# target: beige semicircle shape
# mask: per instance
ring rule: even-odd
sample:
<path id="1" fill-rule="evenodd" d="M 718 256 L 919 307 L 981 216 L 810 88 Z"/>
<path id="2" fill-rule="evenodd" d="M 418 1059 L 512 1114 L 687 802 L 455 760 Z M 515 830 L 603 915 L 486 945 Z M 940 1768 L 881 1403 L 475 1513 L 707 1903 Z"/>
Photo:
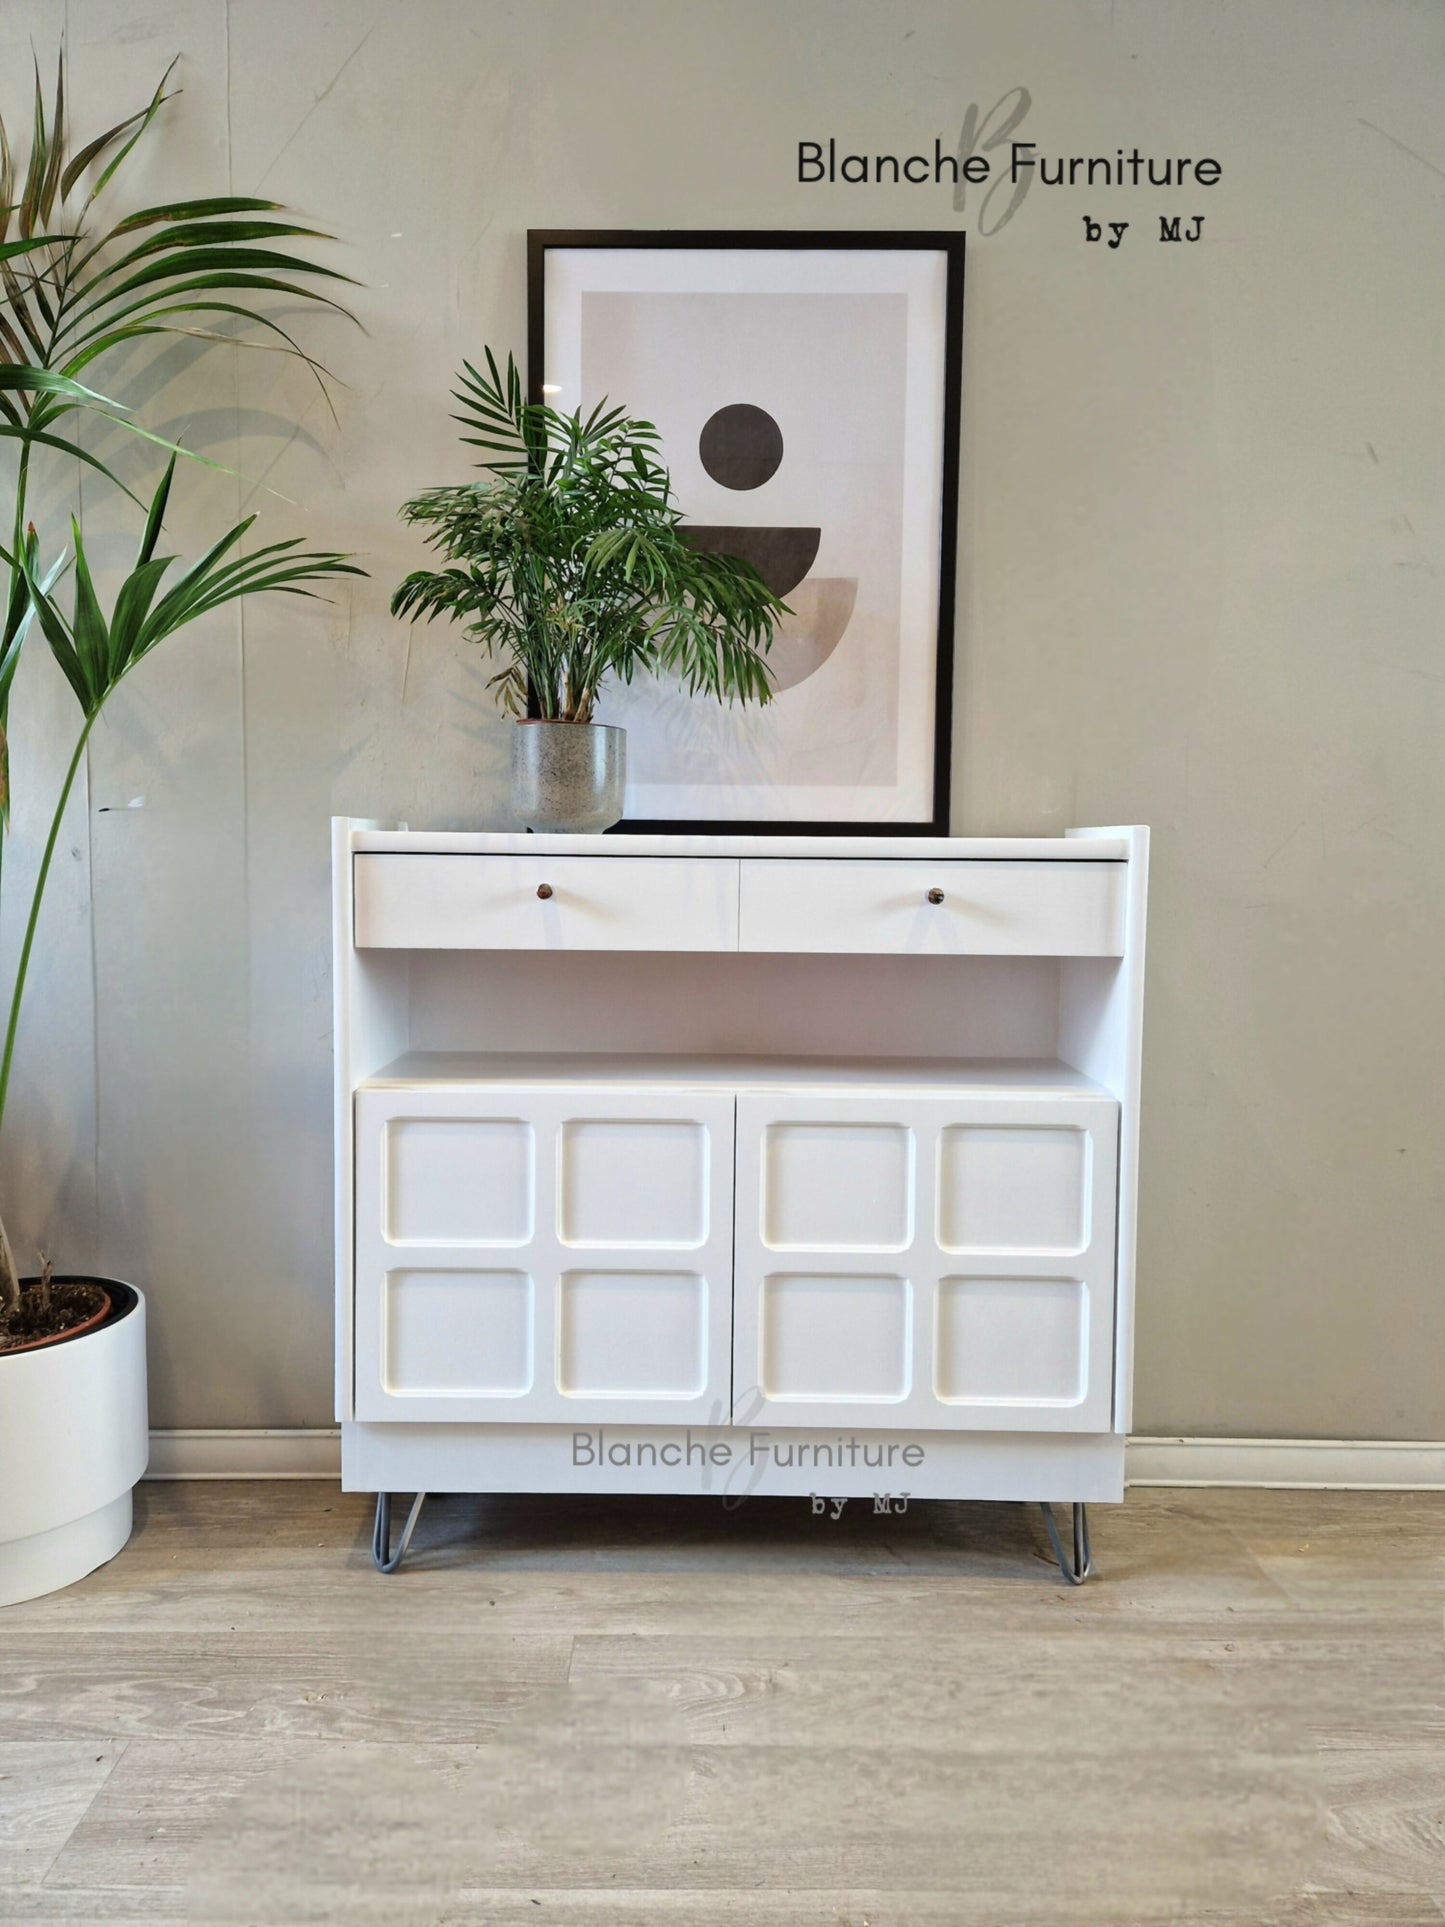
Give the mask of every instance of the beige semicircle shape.
<path id="1" fill-rule="evenodd" d="M 820 578 L 805 579 L 786 596 L 791 613 L 779 619 L 767 659 L 775 693 L 798 686 L 828 661 L 849 625 L 856 602 L 859 581 L 855 578 Z"/>

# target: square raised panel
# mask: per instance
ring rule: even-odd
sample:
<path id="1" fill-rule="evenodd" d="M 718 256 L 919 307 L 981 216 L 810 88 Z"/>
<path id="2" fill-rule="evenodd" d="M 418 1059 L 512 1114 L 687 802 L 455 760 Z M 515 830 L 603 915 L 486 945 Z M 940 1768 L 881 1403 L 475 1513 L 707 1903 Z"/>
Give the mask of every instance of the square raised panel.
<path id="1" fill-rule="evenodd" d="M 566 1396 L 696 1398 L 704 1391 L 707 1377 L 706 1311 L 708 1283 L 696 1272 L 572 1271 L 561 1276 L 558 1293 L 557 1389 Z"/>
<path id="2" fill-rule="evenodd" d="M 940 1282 L 937 1302 L 934 1371 L 936 1397 L 945 1402 L 1070 1405 L 1081 1402 L 1087 1375 L 1086 1285 L 1071 1279 L 1026 1279 L 948 1278 Z"/>
<path id="3" fill-rule="evenodd" d="M 475 1244 L 522 1245 L 532 1237 L 534 1217 L 534 1143 L 532 1125 L 516 1118 L 398 1118 L 385 1125 L 385 1238 L 393 1244 Z"/>
<path id="4" fill-rule="evenodd" d="M 561 1129 L 558 1184 L 558 1234 L 565 1244 L 587 1246 L 697 1248 L 708 1238 L 708 1196 L 709 1134 L 706 1125 L 687 1119 L 578 1119 L 565 1122 Z"/>
<path id="5" fill-rule="evenodd" d="M 1089 1138 L 1081 1129 L 1026 1125 L 993 1127 L 960 1125 L 946 1127 L 940 1135 L 938 1179 L 938 1242 L 945 1251 L 1022 1249 L 1076 1254 L 1088 1244 Z"/>
<path id="6" fill-rule="evenodd" d="M 384 1287 L 382 1384 L 392 1396 L 479 1397 L 520 1397 L 532 1384 L 532 1280 L 526 1273 L 514 1271 L 414 1270 L 388 1272 Z"/>
<path id="7" fill-rule="evenodd" d="M 908 1395 L 910 1379 L 911 1286 L 901 1277 L 775 1274 L 763 1279 L 759 1384 L 766 1398 L 820 1401 L 856 1400 L 899 1401 Z"/>
<path id="8" fill-rule="evenodd" d="M 774 1250 L 897 1251 L 908 1248 L 913 1233 L 913 1133 L 907 1126 L 876 1122 L 780 1121 L 769 1125 L 762 1135 L 762 1240 Z"/>

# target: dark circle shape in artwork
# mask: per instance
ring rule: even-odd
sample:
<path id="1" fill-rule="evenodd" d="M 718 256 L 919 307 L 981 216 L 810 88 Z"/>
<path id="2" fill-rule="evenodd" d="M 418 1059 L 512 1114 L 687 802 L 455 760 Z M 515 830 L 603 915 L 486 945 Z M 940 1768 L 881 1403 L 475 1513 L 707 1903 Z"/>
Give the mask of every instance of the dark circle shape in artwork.
<path id="1" fill-rule="evenodd" d="M 782 431 L 768 411 L 750 403 L 734 403 L 717 410 L 704 425 L 699 442 L 700 459 L 707 474 L 722 486 L 741 491 L 758 488 L 772 478 L 781 463 L 784 450 Z"/>

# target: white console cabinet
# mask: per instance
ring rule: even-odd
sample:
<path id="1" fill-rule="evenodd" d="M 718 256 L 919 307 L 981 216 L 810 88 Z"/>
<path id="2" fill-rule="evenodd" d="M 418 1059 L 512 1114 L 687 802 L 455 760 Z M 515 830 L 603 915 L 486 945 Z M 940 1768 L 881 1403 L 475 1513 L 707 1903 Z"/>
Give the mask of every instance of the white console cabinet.
<path id="1" fill-rule="evenodd" d="M 1147 831 L 1083 830 L 1053 841 L 534 836 L 413 832 L 340 819 L 335 830 L 337 1397 L 347 1489 L 743 1492 L 1067 1500 L 1119 1499 L 1129 1415 Z"/>

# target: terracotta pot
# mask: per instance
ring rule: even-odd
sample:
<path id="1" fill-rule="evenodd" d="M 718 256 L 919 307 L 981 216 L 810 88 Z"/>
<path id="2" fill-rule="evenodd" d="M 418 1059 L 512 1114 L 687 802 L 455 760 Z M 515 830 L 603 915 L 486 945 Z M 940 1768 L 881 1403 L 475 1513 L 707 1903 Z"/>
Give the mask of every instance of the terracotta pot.
<path id="1" fill-rule="evenodd" d="M 110 1314 L 113 1302 L 107 1289 L 96 1280 L 67 1278 L 61 1279 L 51 1278 L 52 1285 L 68 1285 L 82 1282 L 96 1287 L 100 1293 L 100 1304 L 90 1315 L 64 1331 L 0 1348 L 0 1356 L 17 1354 L 64 1342 L 82 1335 L 100 1325 Z"/>

